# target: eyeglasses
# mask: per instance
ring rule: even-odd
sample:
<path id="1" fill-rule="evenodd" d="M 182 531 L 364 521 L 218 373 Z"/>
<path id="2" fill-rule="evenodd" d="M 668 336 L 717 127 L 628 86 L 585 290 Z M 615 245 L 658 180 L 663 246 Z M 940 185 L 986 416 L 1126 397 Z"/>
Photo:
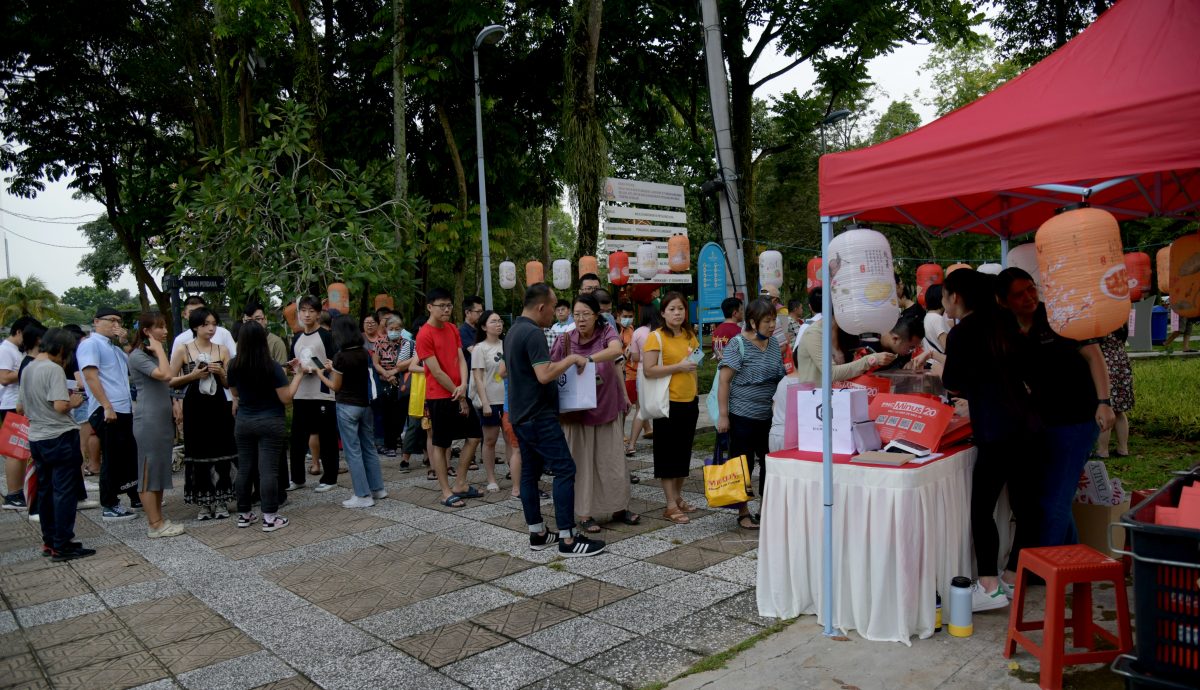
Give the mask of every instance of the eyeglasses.
<path id="1" fill-rule="evenodd" d="M 120 324 L 122 320 L 120 316 L 110 316 L 106 317 L 102 317 L 96 320 L 110 322 L 108 323 Z"/>
<path id="2" fill-rule="evenodd" d="M 434 303 L 429 305 L 430 307 L 438 309 L 443 309 L 448 310 L 453 308 L 453 303 L 449 302 L 444 303 Z"/>
<path id="3" fill-rule="evenodd" d="M 595 317 L 595 313 L 588 311 L 590 312 L 574 312 L 573 316 L 575 320 L 582 320 L 589 319 Z"/>
<path id="4" fill-rule="evenodd" d="M 484 311 L 482 307 L 477 308 L 469 310 L 467 313 L 476 314 L 480 314 Z"/>

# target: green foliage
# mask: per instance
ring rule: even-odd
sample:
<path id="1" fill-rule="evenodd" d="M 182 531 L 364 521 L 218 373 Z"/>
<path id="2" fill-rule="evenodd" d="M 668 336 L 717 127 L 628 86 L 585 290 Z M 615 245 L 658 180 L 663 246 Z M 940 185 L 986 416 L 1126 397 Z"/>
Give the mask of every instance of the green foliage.
<path id="1" fill-rule="evenodd" d="M 92 250 L 83 256 L 79 262 L 79 274 L 89 276 L 97 288 L 104 288 L 119 278 L 121 274 L 130 264 L 129 256 L 121 245 L 111 224 L 108 220 L 107 214 L 103 214 L 94 221 L 84 224 L 78 228 L 85 237 Z"/>
<path id="2" fill-rule="evenodd" d="M 139 309 L 140 305 L 137 298 L 126 289 L 121 289 L 114 291 L 106 287 L 83 286 L 70 288 L 63 292 L 61 299 L 62 304 L 77 309 L 89 319 L 96 311 L 101 306 L 114 308 L 122 311 Z"/>
<path id="3" fill-rule="evenodd" d="M 994 42 L 985 38 L 976 43 L 962 43 L 952 47 L 936 46 L 930 57 L 922 66 L 922 71 L 930 72 L 934 95 L 926 102 L 935 108 L 938 115 L 944 115 L 981 97 L 1019 74 L 1021 69 L 1016 62 L 997 58 Z"/>
<path id="4" fill-rule="evenodd" d="M 871 144 L 877 144 L 914 130 L 921 126 L 920 117 L 909 102 L 902 100 L 892 102 L 876 124 L 871 135 Z"/>
<path id="5" fill-rule="evenodd" d="M 1200 390 L 1200 362 L 1188 358 L 1161 357 L 1152 359 L 1134 360 L 1135 407 L 1129 413 L 1131 428 L 1147 436 L 1183 441 L 1195 442 L 1200 441 L 1200 409 L 1193 404 L 1196 391 Z"/>
<path id="6" fill-rule="evenodd" d="M 48 289 L 43 281 L 35 276 L 31 276 L 25 281 L 15 276 L 0 281 L 0 323 L 8 324 L 22 316 L 31 316 L 43 322 L 60 318 L 59 299 Z"/>
<path id="7" fill-rule="evenodd" d="M 998 12 L 991 23 L 1000 36 L 999 54 L 1022 68 L 1030 67 L 1064 44 L 1089 25 L 1112 3 L 1108 0 L 990 0 Z"/>

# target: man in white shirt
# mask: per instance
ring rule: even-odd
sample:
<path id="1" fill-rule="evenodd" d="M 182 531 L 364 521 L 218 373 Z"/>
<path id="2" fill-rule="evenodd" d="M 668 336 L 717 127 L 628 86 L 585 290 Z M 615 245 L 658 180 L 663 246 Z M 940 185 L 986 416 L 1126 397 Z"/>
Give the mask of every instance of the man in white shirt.
<path id="1" fill-rule="evenodd" d="M 814 315 L 811 318 L 801 323 L 796 333 L 792 347 L 793 352 L 799 348 L 801 338 L 808 327 L 822 319 L 822 288 L 817 287 L 810 290 L 808 294 L 808 301 L 810 309 Z"/>
<path id="2" fill-rule="evenodd" d="M 193 310 L 202 307 L 208 308 L 204 298 L 197 295 L 188 296 L 182 310 L 182 321 L 184 328 L 174 339 L 170 355 L 173 357 L 176 350 L 195 340 L 195 334 L 191 329 L 186 327 L 190 315 Z M 231 333 L 223 327 L 218 325 L 211 341 L 228 349 L 231 358 L 236 356 L 236 343 Z"/>
<path id="3" fill-rule="evenodd" d="M 23 316 L 15 320 L 10 328 L 10 336 L 0 342 L 0 424 L 8 413 L 17 409 L 19 398 L 19 389 L 18 376 L 23 356 L 23 332 L 28 326 L 40 325 L 35 318 Z M 5 456 L 6 490 L 2 508 L 10 510 L 26 510 L 28 505 L 23 490 L 23 484 L 26 468 L 26 461 Z"/>

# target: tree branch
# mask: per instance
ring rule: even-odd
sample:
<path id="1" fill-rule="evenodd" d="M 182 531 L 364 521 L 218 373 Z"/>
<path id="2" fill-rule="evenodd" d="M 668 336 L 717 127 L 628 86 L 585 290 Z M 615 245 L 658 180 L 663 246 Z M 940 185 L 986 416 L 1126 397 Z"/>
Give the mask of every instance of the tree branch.
<path id="1" fill-rule="evenodd" d="M 778 31 L 773 31 L 777 15 L 773 14 L 765 27 L 759 40 L 747 58 L 751 64 L 755 63 L 765 49 L 767 45 L 782 33 L 782 28 Z"/>
<path id="2" fill-rule="evenodd" d="M 757 81 L 750 84 L 751 91 L 757 90 L 760 86 L 786 73 L 804 62 L 808 61 L 814 53 L 808 53 L 801 56 L 783 68 L 767 75 Z"/>

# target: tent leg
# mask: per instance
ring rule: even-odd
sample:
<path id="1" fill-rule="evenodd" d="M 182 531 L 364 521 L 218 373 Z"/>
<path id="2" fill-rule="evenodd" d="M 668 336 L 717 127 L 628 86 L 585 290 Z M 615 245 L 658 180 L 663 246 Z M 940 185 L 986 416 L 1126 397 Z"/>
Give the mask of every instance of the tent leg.
<path id="1" fill-rule="evenodd" d="M 1000 263 L 1003 269 L 1008 267 L 1009 239 L 1002 237 L 1000 240 Z"/>
<path id="2" fill-rule="evenodd" d="M 832 457 L 832 424 L 823 423 L 822 471 L 823 515 L 822 569 L 822 589 L 821 608 L 824 621 L 824 636 L 834 636 L 833 611 L 834 590 L 833 583 L 833 488 Z M 821 371 L 822 405 L 822 420 L 832 420 L 832 375 L 833 329 L 828 326 L 832 323 L 830 260 L 828 252 L 832 237 L 833 218 L 821 216 L 822 238 L 822 312 L 826 325 L 822 334 L 822 367 Z"/>

